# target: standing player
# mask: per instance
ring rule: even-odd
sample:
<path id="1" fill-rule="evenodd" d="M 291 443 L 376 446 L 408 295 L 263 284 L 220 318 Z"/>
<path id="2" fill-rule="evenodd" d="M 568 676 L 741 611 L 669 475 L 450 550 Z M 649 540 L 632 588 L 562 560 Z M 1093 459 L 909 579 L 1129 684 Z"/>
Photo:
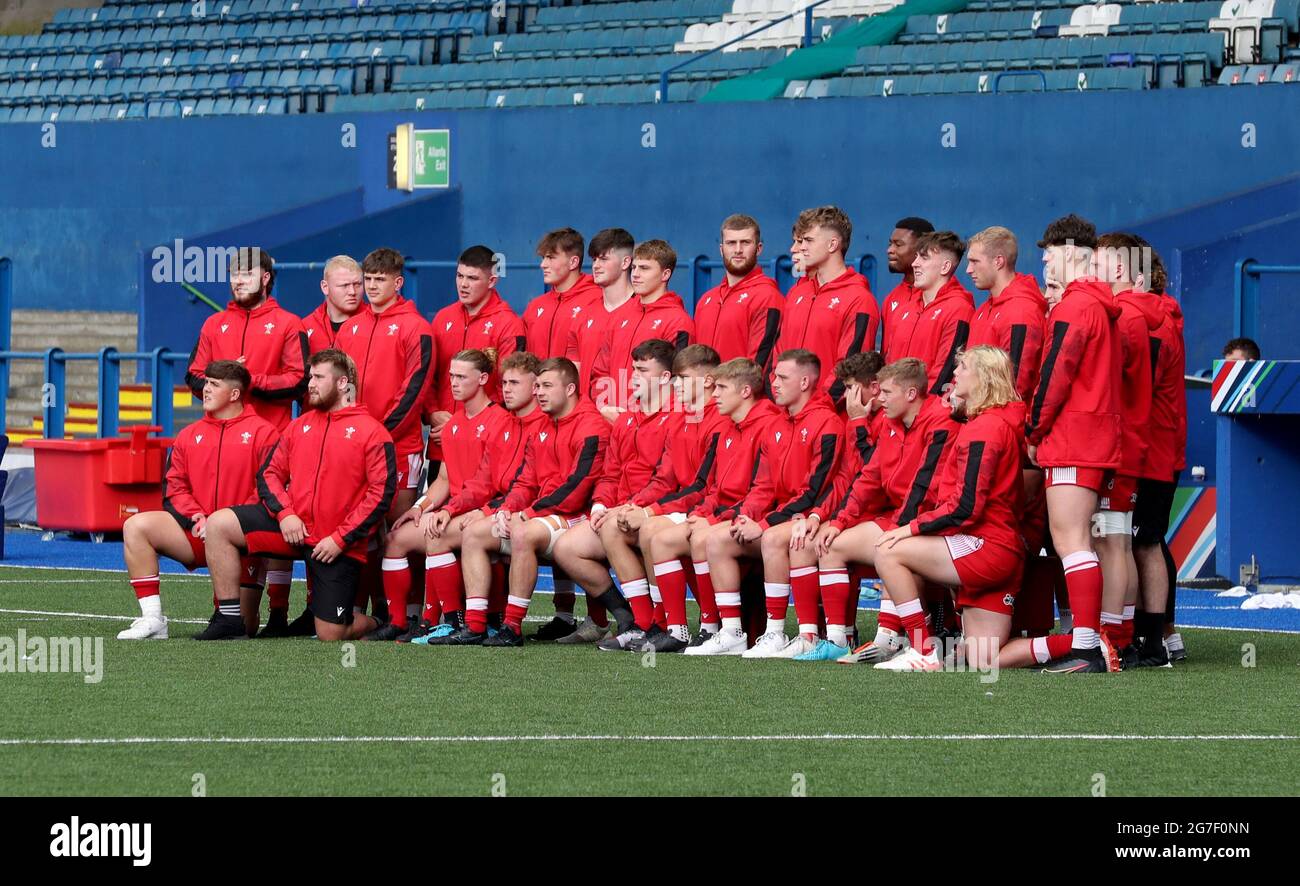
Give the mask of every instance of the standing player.
<path id="1" fill-rule="evenodd" d="M 775 281 L 768 277 L 757 265 L 763 246 L 759 224 L 751 216 L 736 214 L 728 217 L 722 224 L 719 251 L 723 261 L 725 274 L 723 281 L 700 297 L 695 309 L 694 323 L 696 341 L 714 348 L 723 362 L 741 356 L 753 359 L 767 372 L 780 329 L 783 298 Z"/>
<path id="2" fill-rule="evenodd" d="M 1021 465 L 1024 454 L 1024 408 L 1015 391 L 1009 358 L 1001 349 L 983 345 L 962 355 L 956 368 L 952 396 L 964 420 L 943 473 L 935 506 L 882 535 L 876 542 L 875 566 L 902 622 L 910 645 L 903 653 L 874 665 L 878 669 L 898 671 L 935 671 L 943 669 L 943 657 L 933 649 L 920 594 L 920 579 L 958 588 L 957 607 L 961 611 L 965 660 L 969 666 L 984 670 L 996 666 L 1000 650 L 1009 640 L 1014 598 L 1019 589 L 1025 553 L 1019 529 L 1024 505 Z"/>
<path id="3" fill-rule="evenodd" d="M 817 355 L 822 365 L 832 367 L 845 357 L 874 348 L 879 317 L 879 310 L 865 278 L 844 264 L 853 228 L 848 218 L 838 207 L 825 206 L 804 211 L 799 218 L 797 234 L 805 276 L 791 288 L 786 299 L 777 351 L 807 349 Z M 829 371 L 820 383 L 835 401 L 842 397 L 843 387 Z"/>
<path id="4" fill-rule="evenodd" d="M 620 228 L 610 228 L 598 232 L 589 243 L 588 252 L 591 259 L 591 279 L 601 289 L 602 297 L 586 308 L 576 322 L 569 323 L 564 354 L 580 369 L 580 394 L 590 398 L 595 361 L 615 313 L 634 298 L 630 274 L 635 241 L 630 233 Z"/>
<path id="5" fill-rule="evenodd" d="M 604 294 L 592 277 L 581 272 L 584 242 L 581 233 L 568 227 L 546 233 L 536 246 L 544 282 L 551 288 L 530 302 L 524 313 L 523 322 L 526 329 L 526 349 L 542 360 L 564 356 L 568 345 L 570 328 L 587 318 L 587 312 L 603 298 Z"/>
<path id="6" fill-rule="evenodd" d="M 454 354 L 449 369 L 449 387 L 456 405 L 442 441 L 444 458 L 438 473 L 423 496 L 396 520 L 386 539 L 382 565 L 384 589 L 391 613 L 398 602 L 404 607 L 412 586 L 409 556 L 422 553 L 433 577 L 445 577 L 437 570 L 456 561 L 452 553 L 457 549 L 458 535 L 435 523 L 435 514 L 450 499 L 461 494 L 465 485 L 485 462 L 485 454 L 490 441 L 516 424 L 507 410 L 491 402 L 486 391 L 496 367 L 483 351 L 471 349 Z M 390 620 L 364 639 L 379 641 L 411 642 L 433 631 L 445 603 L 447 613 L 459 613 L 463 608 L 458 569 L 454 585 L 426 579 L 423 615 L 418 624 L 402 627 Z"/>
<path id="7" fill-rule="evenodd" d="M 1017 239 L 1009 229 L 995 226 L 984 229 L 972 236 L 968 244 L 966 270 L 976 288 L 989 292 L 989 297 L 977 310 L 972 318 L 968 346 L 991 345 L 1007 352 L 1011 360 L 1017 392 L 1026 403 L 1030 400 L 1037 386 L 1048 306 L 1032 275 L 1017 273 L 1015 269 L 1018 253 Z"/>
<path id="8" fill-rule="evenodd" d="M 595 484 L 589 519 L 564 534 L 555 546 L 554 559 L 591 596 L 610 606 L 620 623 L 616 636 L 631 627 L 636 615 L 614 595 L 610 598 L 609 568 L 622 558 L 620 578 L 637 570 L 636 530 L 621 528 L 620 519 L 630 508 L 641 509 L 629 502 L 652 485 L 658 467 L 671 461 L 670 441 L 684 432 L 684 414 L 676 408 L 672 394 L 672 374 L 675 352 L 670 344 L 654 338 L 633 349 L 633 408 L 619 417 L 612 427 L 602 478 Z M 572 633 L 558 641 L 564 643 L 596 642 L 604 637 L 606 625 L 598 625 L 590 616 Z"/>
<path id="9" fill-rule="evenodd" d="M 364 284 L 361 266 L 350 256 L 338 255 L 326 261 L 320 286 L 323 296 L 322 303 L 302 321 L 306 333 L 311 354 L 335 346 L 335 340 L 345 321 L 349 320 L 361 309 Z"/>
<path id="10" fill-rule="evenodd" d="M 327 641 L 357 639 L 375 628 L 374 618 L 353 612 L 359 576 L 372 534 L 378 529 L 395 493 L 397 469 L 394 445 L 386 429 L 352 399 L 358 376 L 350 358 L 340 350 L 328 349 L 310 357 L 309 402 L 312 408 L 289 425 L 257 479 L 262 502 L 223 509 L 207 520 L 207 558 L 219 609 L 196 640 L 234 639 L 242 636 L 245 628 L 239 616 L 238 586 L 241 551 L 289 559 L 304 559 L 312 588 L 311 606 L 319 639 Z"/>
<path id="11" fill-rule="evenodd" d="M 1045 670 L 1052 673 L 1107 672 L 1100 631 L 1102 578 L 1091 535 L 1092 519 L 1109 474 L 1120 466 L 1122 355 L 1115 324 L 1120 310 L 1108 286 L 1091 275 L 1092 254 L 1097 242 L 1095 226 L 1074 214 L 1051 222 L 1039 244 L 1044 250 L 1045 276 L 1064 285 L 1064 293 L 1050 313 L 1039 384 L 1030 407 L 1028 430 L 1029 458 L 1046 470 L 1048 516 L 1053 545 L 1063 564 L 1073 619 L 1073 633 L 1070 649 L 1062 649 L 1065 640 L 1052 641 L 1062 656 Z"/>
<path id="12" fill-rule="evenodd" d="M 246 404 L 282 432 L 290 421 L 293 402 L 302 396 L 306 385 L 307 338 L 300 319 L 281 307 L 272 296 L 275 278 L 274 263 L 269 253 L 257 247 L 241 247 L 229 268 L 232 300 L 224 311 L 207 318 L 191 356 L 185 380 L 196 397 L 202 397 L 204 382 L 203 369 L 213 361 L 234 360 L 249 370 L 252 380 Z"/>
<path id="13" fill-rule="evenodd" d="M 540 364 L 537 383 L 537 403 L 552 421 L 529 444 L 521 472 L 492 519 L 471 523 L 462 539 L 462 564 L 467 594 L 466 629 L 441 640 L 446 645 L 522 646 L 522 624 L 537 581 L 538 558 L 551 558 L 556 542 L 570 528 L 585 519 L 595 481 L 601 475 L 609 436 L 609 425 L 590 402 L 577 395 L 578 375 L 576 367 L 565 358 L 553 358 Z M 486 612 L 490 578 L 490 556 L 498 552 L 510 557 L 508 603 L 502 628 L 490 639 L 486 632 Z"/>
<path id="14" fill-rule="evenodd" d="M 898 322 L 909 317 L 921 297 L 913 281 L 913 263 L 916 257 L 916 243 L 920 236 L 934 231 L 933 225 L 927 220 L 916 217 L 908 217 L 897 222 L 889 241 L 887 249 L 888 268 L 890 272 L 902 275 L 902 279 L 885 298 L 881 305 L 881 352 L 887 362 L 893 362 L 889 355 L 894 353 L 893 338 Z"/>
<path id="15" fill-rule="evenodd" d="M 913 278 L 918 296 L 906 313 L 899 315 L 891 332 L 891 349 L 885 358 L 890 362 L 907 357 L 915 357 L 926 364 L 932 393 L 942 393 L 951 380 L 957 352 L 966 344 L 974 308 L 972 297 L 955 277 L 966 246 L 951 230 L 921 235 L 918 239 L 913 267 Z"/>
<path id="16" fill-rule="evenodd" d="M 249 371 L 235 361 L 216 361 L 204 367 L 203 417 L 180 432 L 172 446 L 166 478 L 163 511 L 140 512 L 127 519 L 123 528 L 124 558 L 142 615 L 116 637 L 122 640 L 167 639 L 168 629 L 160 602 L 159 555 L 171 558 L 191 571 L 206 566 L 204 541 L 207 517 L 222 508 L 257 502 L 256 476 L 279 436 L 275 428 L 244 405 L 243 398 L 252 383 Z M 256 631 L 257 611 L 252 607 L 250 624 L 244 623 L 250 634 Z"/>

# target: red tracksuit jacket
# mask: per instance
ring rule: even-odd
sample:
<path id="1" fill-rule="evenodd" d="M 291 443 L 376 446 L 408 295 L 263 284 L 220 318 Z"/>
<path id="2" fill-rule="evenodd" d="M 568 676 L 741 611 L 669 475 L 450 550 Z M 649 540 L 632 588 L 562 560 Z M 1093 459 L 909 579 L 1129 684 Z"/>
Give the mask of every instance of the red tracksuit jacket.
<path id="1" fill-rule="evenodd" d="M 1141 477 L 1169 483 L 1186 466 L 1187 408 L 1185 381 L 1186 362 L 1182 329 L 1183 317 L 1177 302 L 1167 296 L 1139 295 L 1146 303 L 1156 303 L 1165 315 L 1152 334 L 1153 390 L 1146 462 Z"/>
<path id="2" fill-rule="evenodd" d="M 603 397 L 608 399 L 611 405 L 624 401 L 631 391 L 632 353 L 636 346 L 649 339 L 663 339 L 679 350 L 693 342 L 694 325 L 678 294 L 668 292 L 649 304 L 643 304 L 636 296 L 619 308 L 609 319 L 606 335 L 595 361 L 590 392 L 593 399 Z"/>
<path id="3" fill-rule="evenodd" d="M 951 381 L 955 367 L 957 351 L 965 346 L 969 333 L 971 320 L 975 312 L 973 300 L 970 293 L 953 277 L 939 291 L 929 305 L 924 304 L 923 297 L 919 298 L 899 317 L 891 336 L 891 351 L 884 356 L 887 362 L 909 357 L 920 359 L 926 364 L 931 393 L 941 393 Z"/>
<path id="4" fill-rule="evenodd" d="M 919 306 L 921 301 L 920 289 L 902 279 L 881 303 L 881 354 L 889 363 L 889 355 L 895 353 L 896 346 L 894 342 L 901 319 L 913 312 L 915 306 Z"/>
<path id="5" fill-rule="evenodd" d="M 439 411 L 451 412 L 454 407 L 447 376 L 452 358 L 461 350 L 478 349 L 488 351 L 497 366 L 507 356 L 524 347 L 525 337 L 524 324 L 495 290 L 491 290 L 483 306 L 472 318 L 458 301 L 439 309 L 432 322 L 436 356 L 434 377 L 426 408 L 428 412 Z M 495 372 L 487 392 L 494 401 L 500 400 L 499 375 Z"/>
<path id="6" fill-rule="evenodd" d="M 909 522 L 913 534 L 946 536 L 960 534 L 982 538 L 985 543 L 999 546 L 1018 557 L 1024 557 L 1025 547 L 1020 530 L 1025 505 L 1022 473 L 1025 445 L 1024 439 L 1025 409 L 1022 401 L 1014 401 L 1003 406 L 986 410 L 961 426 L 940 482 L 936 504 Z"/>
<path id="7" fill-rule="evenodd" d="M 757 266 L 733 286 L 729 286 L 726 278 L 717 286 L 707 291 L 696 304 L 694 321 L 696 342 L 715 348 L 723 362 L 738 357 L 753 359 L 766 371 L 770 369 L 780 329 L 784 299 L 775 281 L 768 277 Z"/>
<path id="8" fill-rule="evenodd" d="M 819 284 L 815 275 L 801 278 L 788 293 L 782 319 L 782 330 L 777 342 L 776 355 L 794 348 L 805 348 L 816 354 L 821 362 L 820 386 L 836 401 L 843 394 L 843 385 L 834 376 L 834 366 L 847 356 L 872 349 L 875 344 L 877 327 L 879 323 L 879 310 L 864 276 L 848 268 L 842 275 L 824 284 Z"/>
<path id="9" fill-rule="evenodd" d="M 752 490 L 763 458 L 771 460 L 781 455 L 781 444 L 777 436 L 788 437 L 791 426 L 788 414 L 769 400 L 760 398 L 751 408 L 743 421 L 734 423 L 722 433 L 717 444 L 714 472 L 706 496 L 690 513 L 706 517 L 711 524 L 733 519 L 739 511 L 739 505 Z M 771 499 L 761 502 L 755 500 L 751 503 L 756 511 L 769 509 L 773 503 Z"/>
<path id="10" fill-rule="evenodd" d="M 395 449 L 389 432 L 362 407 L 353 405 L 330 412 L 310 410 L 291 422 L 259 475 L 258 488 L 264 506 L 281 522 L 296 514 L 304 523 L 308 532 L 303 544 L 309 547 L 330 536 L 346 555 L 365 562 L 369 537 L 378 529 L 396 492 L 397 472 Z"/>
<path id="11" fill-rule="evenodd" d="M 335 347 L 339 329 L 350 319 L 344 321 L 336 328 L 328 313 L 326 305 L 323 301 L 313 312 L 302 319 L 302 323 L 307 337 L 309 349 L 309 355 L 313 355 L 322 350 Z"/>
<path id="12" fill-rule="evenodd" d="M 590 401 L 579 399 L 578 404 L 568 415 L 538 432 L 535 438 L 528 442 L 521 473 L 510 489 L 501 506 L 504 510 L 521 513 L 527 518 L 552 515 L 573 518 L 586 513 L 596 481 L 602 474 L 611 427 Z"/>
<path id="13" fill-rule="evenodd" d="M 658 412 L 649 415 L 639 411 L 622 413 L 613 423 L 602 476 L 596 484 L 592 498 L 592 505 L 601 504 L 608 508 L 625 503 L 649 486 L 658 466 L 667 459 L 668 441 L 682 433 L 685 416 L 669 398 Z"/>
<path id="14" fill-rule="evenodd" d="M 985 301 L 977 310 L 972 320 L 967 346 L 993 345 L 1007 352 L 1011 360 L 1016 389 L 1024 402 L 1030 402 L 1038 382 L 1048 306 L 1033 275 L 1018 274 L 1002 293 Z"/>
<path id="15" fill-rule="evenodd" d="M 688 513 L 700 504 L 709 488 L 717 455 L 719 440 L 724 433 L 734 428 L 734 422 L 718 412 L 715 402 L 710 399 L 698 415 L 684 413 L 682 427 L 669 436 L 667 448 L 649 484 L 633 496 L 631 503 L 640 507 L 648 507 L 653 514 Z"/>
<path id="16" fill-rule="evenodd" d="M 192 525 L 192 518 L 197 514 L 209 515 L 224 508 L 258 502 L 257 476 L 279 437 L 275 427 L 246 407 L 239 415 L 225 421 L 205 416 L 185 428 L 178 434 L 172 446 L 166 477 L 163 505 L 187 531 Z"/>
<path id="17" fill-rule="evenodd" d="M 1150 433 L 1149 423 L 1153 396 L 1152 336 L 1166 316 L 1160 306 L 1141 292 L 1125 291 L 1116 296 L 1121 311 L 1116 327 L 1120 339 L 1123 364 L 1123 380 L 1121 393 L 1122 441 L 1121 463 L 1117 473 L 1134 478 L 1142 476 Z"/>
<path id="18" fill-rule="evenodd" d="M 781 443 L 783 451 L 779 460 L 768 460 L 761 465 L 752 495 L 758 500 L 771 499 L 776 506 L 753 513 L 748 506 L 749 496 L 742 504 L 742 512 L 759 522 L 764 529 L 786 522 L 801 514 L 806 514 L 832 498 L 844 447 L 844 424 L 827 395 L 818 392 L 792 419 L 792 426 L 788 435 Z"/>
<path id="19" fill-rule="evenodd" d="M 292 403 L 306 393 L 308 344 L 301 320 L 278 305 L 274 298 L 268 298 L 249 312 L 232 300 L 224 311 L 210 317 L 205 321 L 189 362 L 186 381 L 196 397 L 201 397 L 206 365 L 217 360 L 235 360 L 245 356 L 245 366 L 253 377 L 248 403 L 256 412 L 282 431 L 292 418 Z"/>
<path id="20" fill-rule="evenodd" d="M 888 421 L 883 411 L 879 409 L 867 416 L 846 420 L 844 430 L 844 443 L 838 474 L 830 496 L 809 512 L 817 515 L 823 523 L 827 522 L 832 514 L 840 508 L 850 487 L 867 462 L 872 458 L 882 431 Z"/>
<path id="21" fill-rule="evenodd" d="M 579 367 L 579 391 L 582 396 L 589 397 L 596 364 L 611 322 L 623 305 L 611 311 L 606 308 L 603 294 L 587 304 L 580 313 L 577 321 L 568 324 L 564 355 Z M 624 305 L 636 299 L 634 295 Z"/>
<path id="22" fill-rule="evenodd" d="M 449 484 L 449 499 L 455 498 L 462 490 L 466 482 L 477 473 L 481 465 L 485 464 L 489 443 L 516 421 L 510 412 L 497 404 L 490 403 L 473 417 L 467 415 L 463 403 L 457 403 L 451 418 L 445 427 L 442 439 L 443 460 L 446 465 Z"/>
<path id="23" fill-rule="evenodd" d="M 1038 446 L 1037 461 L 1043 467 L 1086 467 L 1117 470 L 1121 460 L 1121 421 L 1122 352 L 1115 325 L 1120 309 L 1108 285 L 1090 277 L 1071 282 L 1049 316 L 1040 381 L 1030 407 L 1028 444 Z"/>
<path id="24" fill-rule="evenodd" d="M 843 530 L 870 520 L 892 525 L 905 523 L 934 502 L 938 491 L 937 477 L 941 474 L 957 434 L 958 423 L 951 418 L 949 409 L 937 395 L 926 399 L 910 426 L 898 421 L 885 418 L 881 433 L 871 456 L 853 482 L 837 511 L 833 513 L 829 522 Z"/>
<path id="25" fill-rule="evenodd" d="M 531 301 L 524 312 L 523 321 L 526 332 L 526 349 L 542 360 L 566 355 L 570 329 L 576 324 L 586 319 L 594 306 L 603 302 L 603 291 L 588 274 L 582 274 L 571 288 L 562 294 L 551 289 Z"/>
<path id="26" fill-rule="evenodd" d="M 343 324 L 336 335 L 335 344 L 353 359 L 358 374 L 356 403 L 364 408 L 389 431 L 399 457 L 419 452 L 423 444 L 421 417 L 422 405 L 428 394 L 434 357 L 431 329 L 412 301 L 400 296 L 381 314 L 375 314 L 368 305 Z"/>
<path id="27" fill-rule="evenodd" d="M 485 455 L 472 475 L 464 481 L 458 494 L 453 494 L 443 507 L 454 517 L 476 509 L 495 510 L 504 499 L 511 485 L 520 475 L 527 444 L 537 433 L 553 425 L 550 419 L 539 407 L 535 407 L 524 419 L 508 413 L 508 417 L 487 440 Z"/>

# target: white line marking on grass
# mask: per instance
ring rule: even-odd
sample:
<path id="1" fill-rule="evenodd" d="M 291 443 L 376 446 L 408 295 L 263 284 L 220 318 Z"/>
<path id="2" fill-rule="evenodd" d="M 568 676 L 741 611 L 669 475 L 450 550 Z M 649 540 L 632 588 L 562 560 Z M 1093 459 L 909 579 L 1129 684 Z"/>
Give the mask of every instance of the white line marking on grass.
<path id="1" fill-rule="evenodd" d="M 59 611 L 50 611 L 19 609 L 0 609 L 0 614 L 10 614 L 56 616 L 80 619 L 97 619 L 127 621 L 131 621 L 140 616 L 134 615 L 119 615 L 99 614 Z M 187 624 L 207 624 L 208 621 L 200 619 L 185 619 L 168 617 L 168 623 Z"/>
<path id="2" fill-rule="evenodd" d="M 459 744 L 466 743 L 550 743 L 616 741 L 692 743 L 724 741 L 733 742 L 851 742 L 903 740 L 949 742 L 1021 740 L 1059 742 L 1079 741 L 1092 742 L 1131 741 L 1154 742 L 1211 742 L 1234 741 L 1283 742 L 1300 740 L 1298 735 L 1188 735 L 1024 734 L 937 734 L 921 735 L 899 734 L 798 734 L 790 735 L 508 735 L 464 736 L 322 736 L 300 737 L 237 737 L 227 736 L 84 738 L 47 739 L 0 739 L 0 746 L 84 746 L 162 744 L 220 744 L 241 745 L 393 743 Z"/>

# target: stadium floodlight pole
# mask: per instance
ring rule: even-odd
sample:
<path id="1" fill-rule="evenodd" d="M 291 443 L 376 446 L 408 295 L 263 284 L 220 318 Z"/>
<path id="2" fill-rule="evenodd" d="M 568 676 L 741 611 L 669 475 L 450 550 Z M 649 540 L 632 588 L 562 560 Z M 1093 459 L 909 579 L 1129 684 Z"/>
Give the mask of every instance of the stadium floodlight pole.
<path id="1" fill-rule="evenodd" d="M 657 103 L 668 103 L 668 88 L 671 74 L 677 70 L 695 63 L 733 45 L 748 39 L 774 26 L 793 19 L 797 15 L 804 15 L 804 32 L 801 39 L 801 48 L 811 47 L 812 39 L 811 34 L 814 8 L 831 0 L 814 0 L 802 9 L 796 10 L 780 18 L 772 20 L 753 30 L 723 43 L 703 53 L 692 56 L 664 70 L 660 75 Z"/>

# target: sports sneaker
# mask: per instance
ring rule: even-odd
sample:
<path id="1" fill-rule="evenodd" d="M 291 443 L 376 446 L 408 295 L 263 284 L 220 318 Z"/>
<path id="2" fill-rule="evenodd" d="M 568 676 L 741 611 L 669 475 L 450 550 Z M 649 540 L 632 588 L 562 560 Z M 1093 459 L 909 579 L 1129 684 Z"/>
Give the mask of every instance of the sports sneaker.
<path id="1" fill-rule="evenodd" d="M 422 619 L 417 623 L 413 623 L 408 626 L 407 630 L 394 639 L 399 643 L 413 643 L 430 633 L 434 629 L 435 625 L 426 619 Z"/>
<path id="2" fill-rule="evenodd" d="M 791 639 L 784 647 L 769 657 L 776 658 L 791 659 L 812 651 L 818 642 L 817 638 L 810 638 L 800 634 Z"/>
<path id="3" fill-rule="evenodd" d="M 288 624 L 286 636 L 293 637 L 311 637 L 316 635 L 315 617 L 309 608 L 305 610 L 293 621 Z"/>
<path id="4" fill-rule="evenodd" d="M 1108 673 L 1108 668 L 1103 653 L 1099 648 L 1090 650 L 1073 650 L 1067 655 L 1048 663 L 1040 672 L 1046 674 L 1099 673 Z"/>
<path id="5" fill-rule="evenodd" d="M 647 632 L 634 625 L 626 631 L 607 638 L 598 642 L 596 648 L 602 651 L 638 651 L 647 639 Z"/>
<path id="6" fill-rule="evenodd" d="M 544 642 L 554 642 L 577 631 L 577 625 L 572 621 L 566 620 L 556 616 L 543 626 L 532 636 L 533 640 Z"/>
<path id="7" fill-rule="evenodd" d="M 255 639 L 275 639 L 289 637 L 289 624 L 286 610 L 271 609 L 267 622 L 255 636 Z"/>
<path id="8" fill-rule="evenodd" d="M 196 640 L 239 640 L 246 639 L 247 635 L 245 626 L 240 616 L 227 616 L 214 612 L 206 628 L 201 632 L 192 637 Z"/>
<path id="9" fill-rule="evenodd" d="M 794 661 L 835 661 L 849 653 L 849 647 L 841 646 L 825 639 L 820 639 L 811 651 L 795 656 Z"/>
<path id="10" fill-rule="evenodd" d="M 688 648 L 693 648 L 702 645 L 714 636 L 715 632 L 701 627 L 688 644 Z"/>
<path id="11" fill-rule="evenodd" d="M 941 671 L 943 666 L 940 660 L 933 654 L 927 655 L 921 653 L 911 646 L 888 660 L 876 663 L 873 667 L 880 670 L 909 672 L 918 671 L 934 672 Z"/>
<path id="12" fill-rule="evenodd" d="M 1100 634 L 1102 656 L 1108 673 L 1117 673 L 1121 671 L 1121 658 L 1119 652 L 1107 634 L 1103 630 Z"/>
<path id="13" fill-rule="evenodd" d="M 734 629 L 723 628 L 704 643 L 695 647 L 687 647 L 684 651 L 684 655 L 714 656 L 721 655 L 742 655 L 747 646 L 747 635 L 742 631 Z"/>
<path id="14" fill-rule="evenodd" d="M 488 637 L 481 644 L 486 647 L 521 647 L 523 644 L 523 636 L 507 625 L 497 630 L 495 634 Z"/>
<path id="15" fill-rule="evenodd" d="M 1175 632 L 1164 638 L 1164 643 L 1169 661 L 1174 662 L 1178 662 L 1185 661 L 1187 657 L 1186 649 L 1180 633 Z"/>
<path id="16" fill-rule="evenodd" d="M 488 638 L 487 632 L 478 633 L 466 627 L 441 636 L 428 635 L 423 645 L 434 646 L 449 646 L 482 645 Z"/>
<path id="17" fill-rule="evenodd" d="M 362 637 L 362 641 L 381 642 L 394 642 L 408 630 L 405 626 L 399 626 L 390 621 L 383 623 L 367 634 Z"/>
<path id="18" fill-rule="evenodd" d="M 742 653 L 742 658 L 753 659 L 774 657 L 787 645 L 788 639 L 782 631 L 770 631 L 763 634 L 756 640 L 755 645 Z"/>
<path id="19" fill-rule="evenodd" d="M 134 619 L 129 627 L 117 634 L 117 639 L 125 640 L 168 639 L 168 630 L 165 617 L 149 616 L 142 616 Z"/>
<path id="20" fill-rule="evenodd" d="M 574 631 L 554 641 L 559 644 L 572 645 L 591 643 L 595 643 L 604 638 L 608 628 L 599 626 L 587 615 Z"/>
<path id="21" fill-rule="evenodd" d="M 1158 641 L 1151 644 L 1144 643 L 1136 649 L 1136 653 L 1128 666 L 1132 668 L 1173 668 L 1170 657 L 1163 642 Z"/>
<path id="22" fill-rule="evenodd" d="M 657 653 L 683 653 L 688 647 L 688 642 L 680 640 L 669 631 L 661 631 L 653 634 L 647 633 L 647 637 L 638 651 L 653 651 Z"/>

